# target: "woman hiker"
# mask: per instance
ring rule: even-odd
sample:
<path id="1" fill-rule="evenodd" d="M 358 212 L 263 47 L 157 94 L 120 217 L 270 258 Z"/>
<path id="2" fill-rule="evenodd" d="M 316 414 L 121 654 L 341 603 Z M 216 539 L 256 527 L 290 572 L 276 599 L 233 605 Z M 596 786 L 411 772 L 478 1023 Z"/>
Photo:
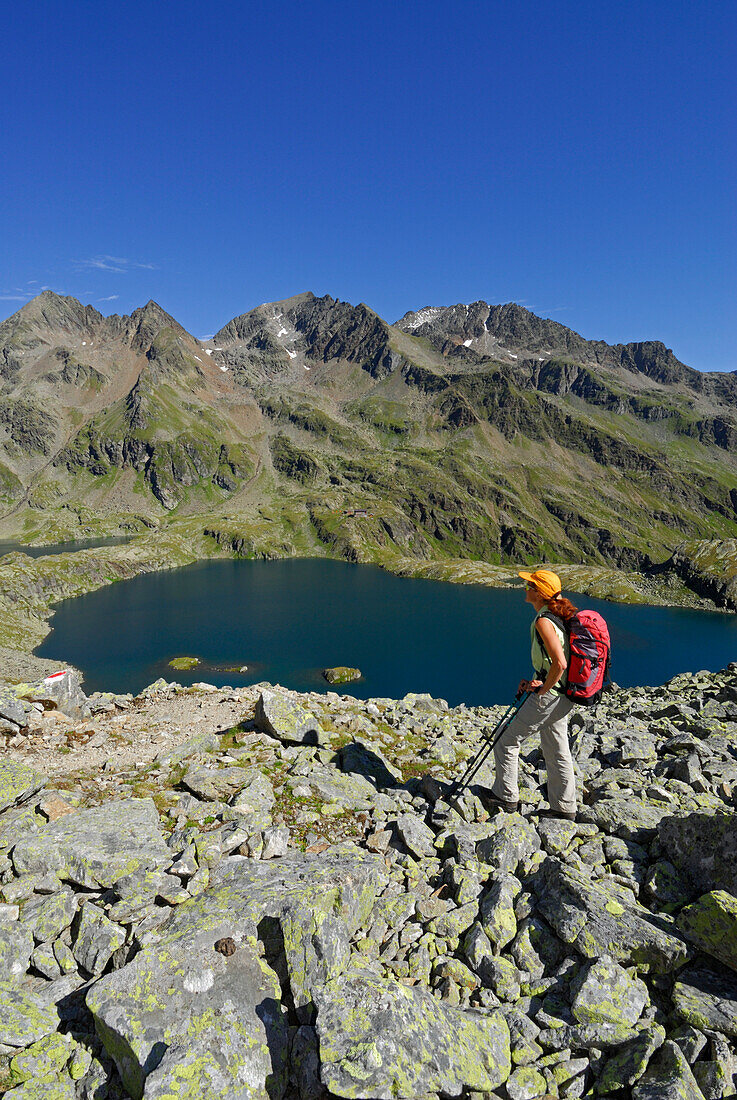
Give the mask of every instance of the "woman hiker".
<path id="1" fill-rule="evenodd" d="M 576 797 L 573 764 L 568 737 L 568 718 L 574 703 L 562 692 L 569 656 L 568 633 L 549 614 L 565 622 L 578 611 L 569 600 L 561 597 L 560 577 L 548 570 L 540 569 L 532 573 L 522 571 L 517 574 L 527 582 L 525 599 L 537 612 L 531 627 L 533 680 L 521 680 L 518 691 L 530 693 L 494 747 L 495 777 L 491 791 L 483 791 L 481 798 L 487 808 L 515 812 L 518 808 L 518 761 L 520 745 L 529 734 L 539 732 L 547 771 L 549 811 L 541 811 L 541 816 L 576 820 Z"/>

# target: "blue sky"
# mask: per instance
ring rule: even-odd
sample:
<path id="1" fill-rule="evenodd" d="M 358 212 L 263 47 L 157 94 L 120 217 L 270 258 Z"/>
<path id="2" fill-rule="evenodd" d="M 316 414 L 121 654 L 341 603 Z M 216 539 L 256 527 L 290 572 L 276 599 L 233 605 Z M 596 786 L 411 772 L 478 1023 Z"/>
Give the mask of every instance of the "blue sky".
<path id="1" fill-rule="evenodd" d="M 390 321 L 412 308 L 473 300 L 518 301 L 591 337 L 614 342 L 660 338 L 686 362 L 702 369 L 736 369 L 737 131 L 734 56 L 737 45 L 737 3 L 531 1 L 429 2 L 191 3 L 27 2 L 5 16 L 0 72 L 4 158 L 0 181 L 0 317 L 44 286 L 90 301 L 104 312 L 127 312 L 153 297 L 199 337 L 258 304 L 307 290 L 369 305 Z"/>

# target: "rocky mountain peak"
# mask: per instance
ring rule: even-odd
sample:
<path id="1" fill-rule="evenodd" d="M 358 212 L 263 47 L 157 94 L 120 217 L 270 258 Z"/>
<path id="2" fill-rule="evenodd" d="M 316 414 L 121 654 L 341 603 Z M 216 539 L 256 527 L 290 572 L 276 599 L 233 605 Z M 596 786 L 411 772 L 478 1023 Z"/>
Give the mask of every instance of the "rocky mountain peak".
<path id="1" fill-rule="evenodd" d="M 25 304 L 0 327 L 10 326 L 16 329 L 46 329 L 52 332 L 63 331 L 75 332 L 89 329 L 102 321 L 103 317 L 94 307 L 82 304 L 79 300 L 71 296 L 61 295 L 47 288 Z"/>

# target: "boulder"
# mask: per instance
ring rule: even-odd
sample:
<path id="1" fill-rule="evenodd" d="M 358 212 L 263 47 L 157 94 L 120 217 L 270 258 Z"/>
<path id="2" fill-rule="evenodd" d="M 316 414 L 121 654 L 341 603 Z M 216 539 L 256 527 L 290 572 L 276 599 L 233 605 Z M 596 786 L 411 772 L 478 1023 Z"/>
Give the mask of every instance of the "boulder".
<path id="1" fill-rule="evenodd" d="M 0 717 L 13 725 L 23 728 L 27 725 L 26 709 L 14 691 L 4 687 L 0 689 Z"/>
<path id="2" fill-rule="evenodd" d="M 328 739 L 326 734 L 315 717 L 291 696 L 280 690 L 269 691 L 264 690 L 256 702 L 255 719 L 257 728 L 285 743 L 324 744 Z"/>
<path id="3" fill-rule="evenodd" d="M 490 886 L 481 898 L 479 910 L 479 922 L 489 940 L 494 946 L 497 953 L 513 940 L 517 934 L 517 923 L 514 910 L 514 903 L 522 888 L 521 883 L 511 874 L 501 871 L 494 878 Z"/>
<path id="4" fill-rule="evenodd" d="M 280 1004 L 281 991 L 276 975 L 257 952 L 255 937 L 239 937 L 235 951 L 227 956 L 214 949 L 219 930 L 205 925 L 200 929 L 192 929 L 188 935 L 160 935 L 155 949 L 145 949 L 123 968 L 99 980 L 86 995 L 99 1035 L 117 1066 L 126 1089 L 135 1100 L 144 1096 L 179 1096 L 185 1084 L 190 1096 L 207 1096 L 209 1100 L 264 1100 L 284 1093 L 289 1031 Z"/>
<path id="5" fill-rule="evenodd" d="M 342 771 L 359 775 L 368 780 L 378 789 L 385 789 L 394 787 L 401 779 L 401 773 L 386 758 L 382 751 L 374 745 L 367 744 L 357 739 L 342 747 L 339 751 L 338 758 Z"/>
<path id="6" fill-rule="evenodd" d="M 125 930 L 107 918 L 103 912 L 96 906 L 88 903 L 82 906 L 81 915 L 73 947 L 73 954 L 78 963 L 91 975 L 97 975 L 103 972 L 114 952 L 125 943 Z"/>
<path id="7" fill-rule="evenodd" d="M 111 802 L 67 815 L 17 842 L 12 853 L 13 863 L 17 874 L 54 872 L 57 876 L 87 889 L 112 887 L 117 880 L 137 870 L 150 869 L 171 863 L 171 853 L 164 841 L 156 808 L 151 799 L 130 799 L 125 801 Z"/>
<path id="8" fill-rule="evenodd" d="M 571 986 L 571 1011 L 578 1022 L 585 1025 L 592 1025 L 601 1029 L 602 1039 L 608 1042 L 626 1039 L 649 1001 L 648 990 L 641 980 L 634 978 L 609 956 L 602 956 L 579 972 Z"/>
<path id="9" fill-rule="evenodd" d="M 202 799 L 215 801 L 220 800 L 225 801 L 237 794 L 249 783 L 249 771 L 237 766 L 219 768 L 194 765 L 189 768 L 182 779 L 182 785 L 197 797 Z"/>
<path id="10" fill-rule="evenodd" d="M 409 812 L 399 816 L 396 821 L 396 828 L 399 836 L 410 854 L 418 858 L 435 856 L 435 834 L 416 813 Z"/>
<path id="11" fill-rule="evenodd" d="M 731 971 L 715 970 L 706 965 L 698 965 L 682 972 L 673 988 L 673 1001 L 677 1014 L 689 1024 L 700 1030 L 714 1030 L 728 1036 L 737 1037 L 737 979 Z"/>
<path id="12" fill-rule="evenodd" d="M 43 788 L 47 781 L 47 778 L 24 763 L 5 760 L 0 762 L 0 813 L 5 810 L 30 797 Z"/>
<path id="13" fill-rule="evenodd" d="M 678 927 L 690 941 L 707 953 L 737 971 L 737 897 L 723 890 L 708 892 L 692 904 L 682 909 L 677 919 Z"/>
<path id="14" fill-rule="evenodd" d="M 497 869 L 514 874 L 520 864 L 525 863 L 535 851 L 540 849 L 540 839 L 533 825 L 518 813 L 512 814 L 499 814 L 492 824 L 491 834 L 476 843 L 476 854 L 478 859 Z"/>
<path id="15" fill-rule="evenodd" d="M 618 1048 L 607 1061 L 598 1082 L 598 1093 L 603 1094 L 615 1092 L 625 1086 L 631 1085 L 643 1075 L 653 1054 L 664 1043 L 666 1036 L 665 1029 L 658 1023 L 642 1029 L 636 1038 Z"/>
<path id="16" fill-rule="evenodd" d="M 329 981 L 339 977 L 346 967 L 350 956 L 350 942 L 348 930 L 344 922 L 339 916 L 325 912 L 316 907 L 291 909 L 280 918 L 280 923 L 293 1003 L 300 1023 L 311 1024 L 314 1020 L 314 1002 L 319 990 Z"/>
<path id="17" fill-rule="evenodd" d="M 0 1043 L 10 1047 L 22 1048 L 55 1032 L 59 1025 L 59 1017 L 55 1004 L 50 1004 L 39 995 L 3 981 L 0 985 Z"/>
<path id="18" fill-rule="evenodd" d="M 52 674 L 41 680 L 22 688 L 22 697 L 29 700 L 42 703 L 46 709 L 58 709 L 72 719 L 79 720 L 89 717 L 91 712 L 87 698 L 81 688 L 80 674 L 74 670 L 64 670 Z"/>
<path id="19" fill-rule="evenodd" d="M 695 891 L 703 893 L 713 890 L 726 890 L 737 896 L 737 816 L 733 814 L 721 814 L 715 815 L 695 813 L 684 817 L 668 817 L 663 819 L 659 833 L 660 843 L 669 860 L 686 876 Z"/>
<path id="20" fill-rule="evenodd" d="M 634 1086 L 632 1090 L 632 1100 L 705 1100 L 687 1061 L 677 1045 L 671 1041 L 666 1041 L 657 1056 L 650 1064 L 646 1072 Z"/>
<path id="21" fill-rule="evenodd" d="M 687 946 L 681 938 L 663 929 L 647 910 L 620 903 L 605 889 L 587 877 L 566 867 L 550 856 L 543 864 L 537 877 L 537 890 L 539 894 L 539 910 L 563 941 L 572 945 L 581 955 L 591 958 L 609 955 L 620 963 L 636 965 L 645 972 L 664 973 L 679 968 L 689 956 Z"/>
<path id="22" fill-rule="evenodd" d="M 398 982 L 365 974 L 349 974 L 329 983 L 319 992 L 317 1021 L 322 1081 L 332 1095 L 339 1097 L 370 1097 L 376 1100 L 411 1100 L 438 1092 L 457 1097 L 464 1090 L 488 1093 L 508 1079 L 511 1067 L 508 1025 L 501 1015 L 480 1015 L 451 1008 L 420 986 L 410 988 Z"/>
<path id="23" fill-rule="evenodd" d="M 282 1096 L 288 1039 L 278 979 L 266 959 L 278 961 L 287 947 L 280 921 L 286 921 L 292 970 L 303 973 L 301 1004 L 309 1006 L 312 966 L 319 967 L 316 942 L 305 943 L 296 930 L 312 911 L 316 927 L 322 926 L 321 916 L 342 918 L 350 935 L 369 920 L 379 888 L 387 882 L 382 862 L 349 846 L 335 847 L 317 856 L 293 852 L 276 862 L 260 863 L 239 855 L 224 859 L 212 870 L 209 888 L 174 909 L 166 923 L 148 933 L 141 951 L 126 965 L 92 985 L 86 998 L 101 1038 L 134 1100 L 142 1095 L 171 1096 L 186 1078 L 193 1095 L 226 1099 Z M 262 941 L 267 959 L 259 957 L 257 938 Z M 158 1070 L 149 1086 L 147 1078 Z"/>
<path id="24" fill-rule="evenodd" d="M 337 666 L 323 670 L 322 674 L 325 680 L 332 685 L 356 681 L 362 679 L 362 674 L 359 669 L 346 666 Z"/>

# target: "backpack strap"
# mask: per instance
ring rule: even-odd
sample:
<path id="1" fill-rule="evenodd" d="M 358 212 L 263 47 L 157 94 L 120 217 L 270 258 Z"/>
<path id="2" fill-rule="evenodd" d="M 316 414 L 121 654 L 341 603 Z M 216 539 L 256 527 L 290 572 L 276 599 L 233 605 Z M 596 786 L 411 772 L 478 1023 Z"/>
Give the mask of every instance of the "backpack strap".
<path id="1" fill-rule="evenodd" d="M 569 629 L 567 623 L 559 616 L 549 610 L 545 610 L 537 617 L 540 619 L 548 619 L 560 628 L 564 634 L 569 634 Z"/>

